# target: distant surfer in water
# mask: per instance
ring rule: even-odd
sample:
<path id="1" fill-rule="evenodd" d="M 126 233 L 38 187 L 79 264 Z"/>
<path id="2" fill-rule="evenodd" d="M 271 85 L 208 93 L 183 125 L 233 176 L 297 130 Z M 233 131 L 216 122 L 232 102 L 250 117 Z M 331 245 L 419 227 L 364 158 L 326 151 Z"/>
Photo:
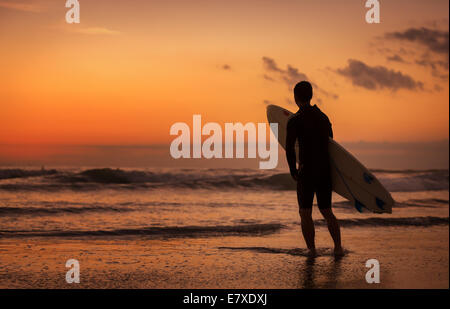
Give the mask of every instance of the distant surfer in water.
<path id="1" fill-rule="evenodd" d="M 343 255 L 343 250 L 341 245 L 340 230 L 339 224 L 331 209 L 331 203 L 332 189 L 328 147 L 329 137 L 333 137 L 332 127 L 328 118 L 316 105 L 311 106 L 310 102 L 313 96 L 313 90 L 311 84 L 305 80 L 295 85 L 294 92 L 295 101 L 300 110 L 290 118 L 287 125 L 286 148 L 286 155 L 292 177 L 297 181 L 297 196 L 303 236 L 308 247 L 310 256 L 316 256 L 315 241 L 315 231 L 312 216 L 312 207 L 314 194 L 316 194 L 318 206 L 321 213 L 326 221 L 335 246 L 334 251 L 335 255 Z M 297 170 L 296 161 L 295 144 L 297 140 L 299 144 L 299 167 Z"/>

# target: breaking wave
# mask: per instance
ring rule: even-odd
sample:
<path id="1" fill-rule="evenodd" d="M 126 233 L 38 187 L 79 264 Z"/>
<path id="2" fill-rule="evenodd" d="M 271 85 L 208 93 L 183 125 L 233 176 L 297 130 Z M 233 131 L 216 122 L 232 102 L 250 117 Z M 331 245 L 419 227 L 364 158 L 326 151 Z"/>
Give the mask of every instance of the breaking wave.
<path id="1" fill-rule="evenodd" d="M 4 179 L 19 178 L 33 177 L 49 175 L 53 175 L 58 173 L 58 171 L 54 169 L 50 170 L 40 169 L 42 170 L 34 170 L 14 169 L 0 169 L 0 180 Z"/>
<path id="2" fill-rule="evenodd" d="M 69 230 L 65 231 L 59 230 L 0 230 L 0 238 L 25 237 L 109 237 L 132 236 L 147 236 L 151 238 L 161 239 L 172 238 L 190 238 L 213 237 L 236 236 L 262 236 L 276 233 L 288 226 L 277 223 L 267 223 L 265 224 L 251 224 L 229 225 L 207 226 L 185 226 L 151 227 L 128 229 L 96 230 Z M 340 226 L 347 227 L 406 227 L 410 226 L 419 227 L 426 227 L 442 225 L 449 225 L 449 217 L 434 217 L 428 216 L 425 217 L 382 218 L 374 217 L 359 219 L 339 219 Z M 326 222 L 323 219 L 315 220 L 315 225 L 320 226 L 326 226 Z M 298 221 L 293 224 L 298 225 Z"/>
<path id="3" fill-rule="evenodd" d="M 149 201 L 147 202 L 127 202 L 108 204 L 110 203 L 98 203 L 88 204 L 60 201 L 55 202 L 47 201 L 35 201 L 32 206 L 16 206 L 17 203 L 7 206 L 0 206 L 0 215 L 7 216 L 27 215 L 34 216 L 38 216 L 42 215 L 47 216 L 70 214 L 99 213 L 109 212 L 118 213 L 122 213 L 136 211 L 140 211 L 151 208 L 182 207 L 187 203 L 179 202 Z M 449 205 L 449 200 L 441 199 L 432 198 L 428 199 L 412 199 L 402 202 L 397 202 L 394 208 L 405 208 L 409 207 L 424 208 L 441 208 Z M 215 208 L 220 207 L 250 207 L 259 206 L 258 202 L 253 203 L 231 202 L 203 201 L 196 201 L 190 204 L 192 206 L 198 206 Z M 334 202 L 332 207 L 353 210 L 353 206 L 349 201 Z"/>
<path id="4" fill-rule="evenodd" d="M 197 237 L 241 236 L 258 235 L 265 235 L 277 232 L 285 226 L 281 224 L 242 224 L 244 225 L 210 226 L 196 226 L 154 227 L 131 229 L 99 230 L 71 231 L 20 231 L 5 231 L 0 230 L 0 237 L 84 237 L 123 236 L 132 236 L 136 235 L 145 236 L 151 236 L 155 238 L 173 238 L 178 237 L 182 238 Z"/>
<path id="5" fill-rule="evenodd" d="M 247 188 L 258 189 L 285 190 L 295 190 L 296 185 L 288 173 L 282 173 L 276 171 L 220 169 L 196 170 L 177 170 L 173 169 L 165 171 L 130 170 L 102 168 L 100 169 L 89 169 L 80 171 L 58 170 L 36 170 L 6 169 L 0 170 L 0 190 L 16 191 L 21 190 L 43 190 L 54 191 L 67 189 L 72 190 L 127 189 L 172 188 L 206 189 L 210 188 L 237 189 Z M 397 171 L 375 170 L 373 172 L 390 192 L 408 192 L 438 190 L 449 190 L 449 170 L 411 171 Z"/>
<path id="6" fill-rule="evenodd" d="M 88 212 L 125 212 L 132 211 L 135 209 L 127 208 L 112 207 L 92 206 L 86 206 L 84 207 L 0 207 L 0 215 L 47 215 L 70 214 L 80 214 Z"/>
<path id="7" fill-rule="evenodd" d="M 344 227 L 396 227 L 394 226 L 402 227 L 409 226 L 426 227 L 440 225 L 449 225 L 449 217 L 439 217 L 425 216 L 423 217 L 403 217 L 395 218 L 374 217 L 358 219 L 339 219 L 339 224 Z M 316 225 L 322 226 L 326 226 L 326 220 L 320 219 L 314 221 Z"/>

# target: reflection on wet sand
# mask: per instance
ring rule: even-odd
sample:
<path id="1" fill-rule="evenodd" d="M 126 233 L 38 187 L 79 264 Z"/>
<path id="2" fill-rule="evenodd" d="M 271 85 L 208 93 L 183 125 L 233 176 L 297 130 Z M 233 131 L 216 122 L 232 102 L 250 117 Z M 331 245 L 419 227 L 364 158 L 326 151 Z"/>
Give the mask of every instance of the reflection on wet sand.
<path id="1" fill-rule="evenodd" d="M 341 272 L 341 261 L 346 256 L 334 256 L 332 249 L 326 248 L 317 248 L 317 257 L 310 257 L 307 249 L 303 248 L 286 249 L 282 248 L 258 247 L 219 247 L 219 249 L 238 250 L 252 251 L 260 253 L 285 254 L 302 257 L 306 257 L 303 263 L 299 265 L 300 273 L 300 279 L 299 288 L 307 289 L 320 288 L 336 288 Z M 326 257 L 329 258 L 325 263 L 322 259 Z M 345 254 L 349 254 L 349 251 L 345 249 Z M 319 258 L 321 258 L 321 263 L 317 263 Z M 324 265 L 328 263 L 328 267 Z"/>
<path id="2" fill-rule="evenodd" d="M 338 283 L 341 272 L 341 262 L 344 257 L 342 256 L 333 256 L 326 262 L 330 264 L 329 265 L 322 274 L 323 265 L 318 265 L 317 261 L 318 257 L 307 257 L 303 264 L 300 267 L 300 279 L 299 288 L 307 289 L 322 288 L 336 288 Z"/>

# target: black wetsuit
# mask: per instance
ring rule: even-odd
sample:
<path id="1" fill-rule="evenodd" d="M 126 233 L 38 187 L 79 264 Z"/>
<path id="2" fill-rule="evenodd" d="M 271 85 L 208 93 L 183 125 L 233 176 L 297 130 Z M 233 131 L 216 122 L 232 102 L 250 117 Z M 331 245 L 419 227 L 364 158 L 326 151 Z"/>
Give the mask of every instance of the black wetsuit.
<path id="1" fill-rule="evenodd" d="M 290 118 L 287 125 L 286 153 L 291 175 L 297 174 L 298 179 L 297 184 L 297 195 L 300 208 L 312 208 L 314 193 L 316 194 L 318 205 L 320 209 L 331 208 L 331 193 L 332 187 L 331 183 L 330 166 L 328 147 L 329 137 L 333 137 L 332 126 L 327 116 L 315 105 L 303 108 Z M 297 170 L 296 164 L 295 143 L 298 139 L 299 145 L 299 160 L 301 168 Z"/>

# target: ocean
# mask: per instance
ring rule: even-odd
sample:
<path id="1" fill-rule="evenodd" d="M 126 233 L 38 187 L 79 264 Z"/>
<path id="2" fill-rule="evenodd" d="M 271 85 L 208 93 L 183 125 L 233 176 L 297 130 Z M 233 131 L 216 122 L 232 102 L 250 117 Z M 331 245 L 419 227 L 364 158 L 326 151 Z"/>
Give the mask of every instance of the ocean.
<path id="1" fill-rule="evenodd" d="M 334 270 L 330 286 L 329 272 L 323 271 L 311 279 L 309 264 L 297 266 L 308 260 L 300 229 L 295 184 L 285 170 L 232 169 L 132 168 L 61 168 L 53 169 L 9 168 L 0 170 L 0 288 L 17 287 L 71 288 L 64 280 L 65 262 L 68 258 L 80 258 L 83 279 L 79 287 L 228 288 L 248 288 L 347 287 L 370 288 L 364 279 L 365 259 L 374 258 L 384 259 L 386 275 L 381 287 L 391 288 L 420 287 L 448 287 L 449 170 L 372 170 L 373 174 L 385 185 L 396 202 L 392 214 L 358 213 L 349 202 L 333 192 L 333 208 L 342 228 L 343 245 L 347 253 L 342 260 L 344 279 L 339 280 Z M 331 260 L 332 243 L 323 220 L 315 205 L 313 215 L 317 229 L 318 260 L 326 269 Z M 280 276 L 291 267 L 309 270 L 306 274 L 296 271 Z M 431 271 L 436 272 L 437 279 L 430 281 Z M 395 267 L 399 268 L 397 277 Z"/>

